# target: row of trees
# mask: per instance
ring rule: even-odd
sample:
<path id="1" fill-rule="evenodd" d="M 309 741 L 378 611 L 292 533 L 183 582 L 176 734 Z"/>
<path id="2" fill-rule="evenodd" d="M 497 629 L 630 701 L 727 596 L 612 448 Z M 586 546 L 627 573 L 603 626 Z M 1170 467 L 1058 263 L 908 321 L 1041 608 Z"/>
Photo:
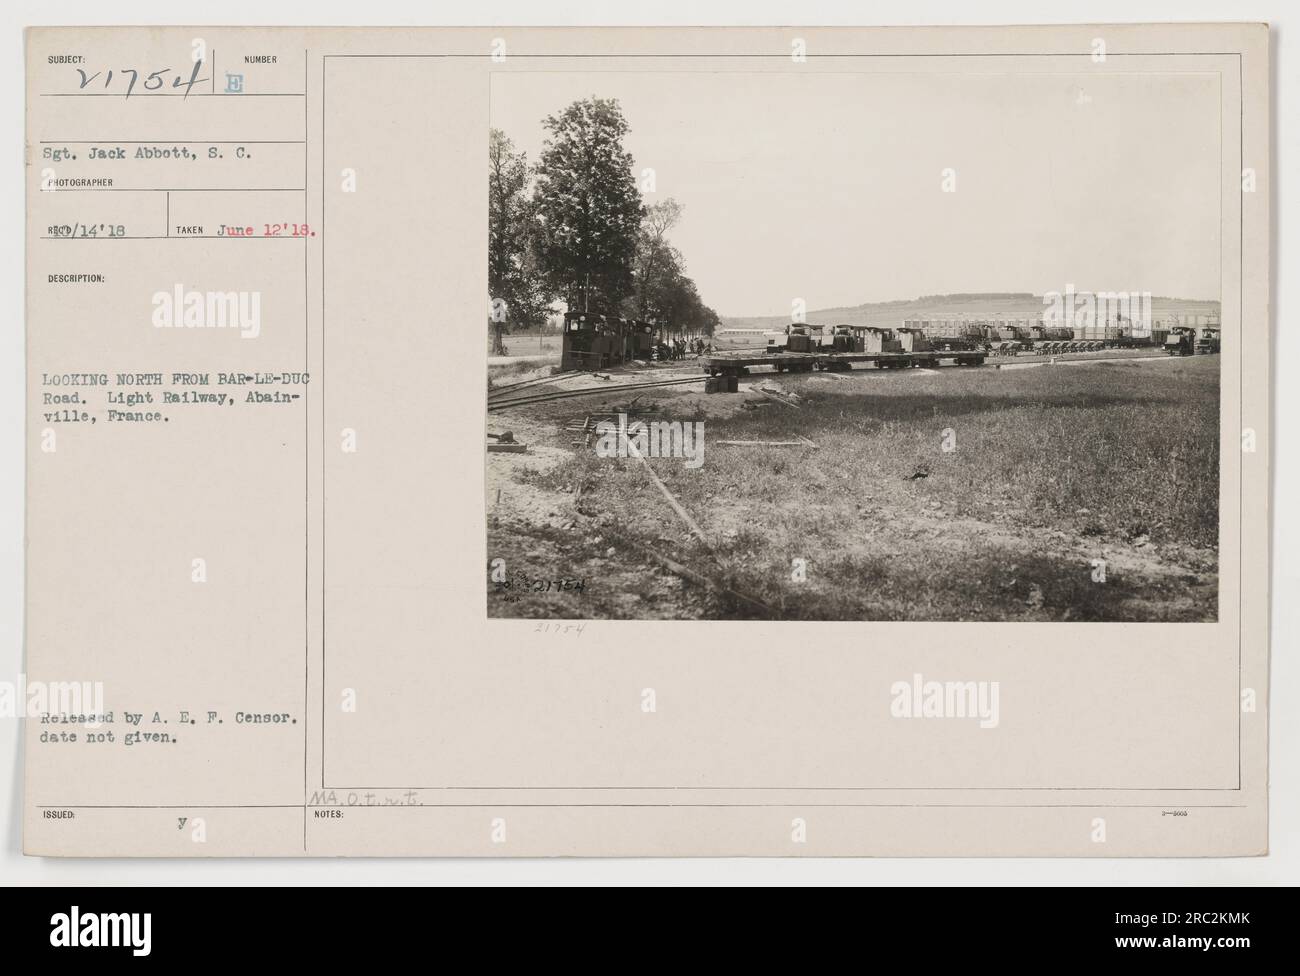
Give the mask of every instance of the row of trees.
<path id="1" fill-rule="evenodd" d="M 501 130 L 491 130 L 489 153 L 489 284 L 496 335 L 507 328 L 540 326 L 562 301 L 570 310 L 587 310 L 656 322 L 669 333 L 684 335 L 711 335 L 719 316 L 705 305 L 669 235 L 682 217 L 682 207 L 672 199 L 646 206 L 634 176 L 632 155 L 622 146 L 629 127 L 616 100 L 593 98 L 577 101 L 542 123 L 548 134 L 537 165 L 532 165 Z"/>

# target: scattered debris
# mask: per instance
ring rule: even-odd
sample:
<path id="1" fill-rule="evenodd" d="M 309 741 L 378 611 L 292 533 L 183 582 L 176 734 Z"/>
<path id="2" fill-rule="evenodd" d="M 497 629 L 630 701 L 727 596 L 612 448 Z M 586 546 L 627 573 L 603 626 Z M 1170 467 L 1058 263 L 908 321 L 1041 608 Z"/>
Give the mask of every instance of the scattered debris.
<path id="1" fill-rule="evenodd" d="M 709 543 L 703 531 L 691 516 L 680 504 L 654 472 L 652 467 L 632 442 L 629 442 L 629 452 L 639 460 L 652 481 L 674 510 L 697 538 L 708 547 Z"/>
<path id="2" fill-rule="evenodd" d="M 662 566 L 677 575 L 750 606 L 766 614 L 770 614 L 772 609 L 759 600 L 746 596 L 715 581 L 709 577 L 697 572 L 682 564 L 628 537 L 627 540 L 631 545 Z"/>
<path id="3" fill-rule="evenodd" d="M 800 408 L 799 399 L 796 395 L 787 393 L 783 391 L 774 391 L 759 387 L 756 391 L 773 401 L 792 408 Z"/>
<path id="4" fill-rule="evenodd" d="M 812 444 L 805 439 L 793 441 L 771 441 L 737 440 L 714 441 L 713 444 L 724 446 L 752 446 L 775 447 L 806 447 Z"/>

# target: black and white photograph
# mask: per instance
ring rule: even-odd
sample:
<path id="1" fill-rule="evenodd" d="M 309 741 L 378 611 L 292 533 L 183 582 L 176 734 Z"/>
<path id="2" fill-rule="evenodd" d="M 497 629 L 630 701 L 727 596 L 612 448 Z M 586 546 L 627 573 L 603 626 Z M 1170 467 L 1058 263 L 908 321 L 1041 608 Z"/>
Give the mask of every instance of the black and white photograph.
<path id="1" fill-rule="evenodd" d="M 503 72 L 492 76 L 488 171 L 487 436 L 488 615 L 535 618 L 1203 622 L 1219 618 L 1220 350 L 1236 338 L 1222 330 L 1220 87 L 1216 74 L 1110 72 L 1088 67 L 1000 73 L 920 70 Z"/>

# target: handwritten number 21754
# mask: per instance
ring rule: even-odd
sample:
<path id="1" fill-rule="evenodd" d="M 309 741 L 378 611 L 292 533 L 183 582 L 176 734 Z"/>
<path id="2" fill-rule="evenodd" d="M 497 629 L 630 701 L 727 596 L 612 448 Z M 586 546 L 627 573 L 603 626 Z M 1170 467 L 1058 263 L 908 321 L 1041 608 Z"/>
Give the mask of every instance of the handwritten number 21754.
<path id="1" fill-rule="evenodd" d="M 81 68 L 76 69 L 80 77 L 79 90 L 84 90 L 102 76 L 102 87 L 106 90 L 113 90 L 116 75 L 119 88 L 125 80 L 125 90 L 122 95 L 129 98 L 135 91 L 138 86 L 145 91 L 156 91 L 164 87 L 168 75 L 172 76 L 171 85 L 172 89 L 183 88 L 187 97 L 194 85 L 210 79 L 198 78 L 203 63 L 202 59 L 195 61 L 188 78 L 182 72 L 175 72 L 170 68 L 164 68 L 144 74 L 144 81 L 140 81 L 143 72 L 135 69 L 100 70 L 89 75 Z"/>

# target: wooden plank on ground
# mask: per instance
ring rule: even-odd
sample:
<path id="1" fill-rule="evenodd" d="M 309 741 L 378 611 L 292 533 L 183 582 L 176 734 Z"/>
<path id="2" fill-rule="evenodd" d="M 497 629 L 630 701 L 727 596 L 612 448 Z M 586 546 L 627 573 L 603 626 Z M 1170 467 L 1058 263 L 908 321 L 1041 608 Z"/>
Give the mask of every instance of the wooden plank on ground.
<path id="1" fill-rule="evenodd" d="M 725 440 L 711 442 L 716 445 L 727 446 L 752 446 L 775 447 L 803 447 L 810 446 L 810 442 L 802 440 L 792 441 L 768 441 L 746 440 Z"/>

